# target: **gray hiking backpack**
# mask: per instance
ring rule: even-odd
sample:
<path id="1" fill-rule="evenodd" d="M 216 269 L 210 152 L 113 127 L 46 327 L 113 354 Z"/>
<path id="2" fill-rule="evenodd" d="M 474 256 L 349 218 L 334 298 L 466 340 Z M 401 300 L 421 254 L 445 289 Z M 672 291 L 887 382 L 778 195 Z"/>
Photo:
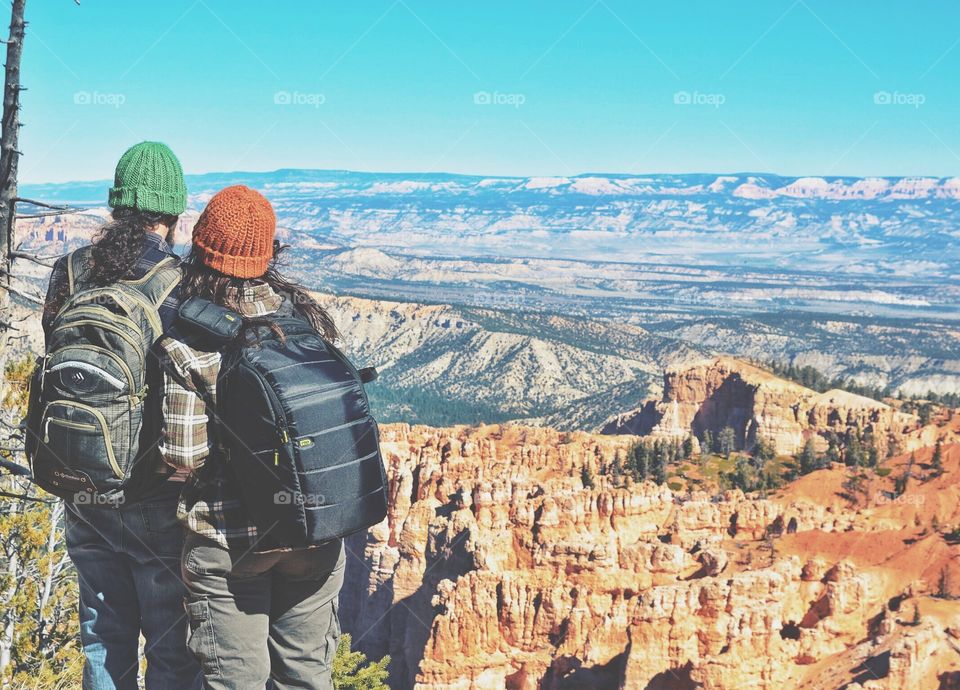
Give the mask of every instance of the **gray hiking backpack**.
<path id="1" fill-rule="evenodd" d="M 46 352 L 34 375 L 27 421 L 27 449 L 36 483 L 48 492 L 76 503 L 114 507 L 130 501 L 136 489 L 147 479 L 156 479 L 157 442 L 159 434 L 159 396 L 147 396 L 155 377 L 151 348 L 163 333 L 158 308 L 179 283 L 181 273 L 174 258 L 163 259 L 140 279 L 119 281 L 105 287 L 88 283 L 90 250 L 88 246 L 67 256 L 68 297 L 53 320 L 48 336 Z"/>

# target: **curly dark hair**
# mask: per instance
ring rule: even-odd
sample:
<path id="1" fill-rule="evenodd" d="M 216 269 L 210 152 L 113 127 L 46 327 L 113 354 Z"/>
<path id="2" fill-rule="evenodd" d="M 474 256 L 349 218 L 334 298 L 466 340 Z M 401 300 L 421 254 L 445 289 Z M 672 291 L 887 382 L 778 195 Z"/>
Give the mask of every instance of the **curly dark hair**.
<path id="1" fill-rule="evenodd" d="M 305 288 L 283 276 L 279 269 L 282 254 L 290 247 L 274 242 L 274 255 L 265 274 L 259 278 L 246 279 L 229 276 L 205 265 L 197 254 L 191 251 L 181 265 L 183 275 L 180 290 L 180 296 L 182 300 L 197 296 L 223 306 L 236 309 L 237 305 L 231 300 L 230 288 L 240 290 L 253 284 L 266 283 L 277 293 L 289 300 L 296 312 L 310 323 L 313 328 L 328 342 L 336 341 L 340 334 L 330 314 L 314 300 Z M 251 318 L 245 320 L 254 328 L 263 325 L 269 327 L 269 321 Z"/>
<path id="2" fill-rule="evenodd" d="M 167 238 L 170 242 L 179 217 L 171 215 L 124 208 L 113 210 L 112 221 L 104 225 L 93 240 L 91 255 L 92 263 L 88 279 L 97 286 L 104 286 L 129 277 L 143 251 L 143 237 L 149 229 L 159 224 L 168 228 Z"/>

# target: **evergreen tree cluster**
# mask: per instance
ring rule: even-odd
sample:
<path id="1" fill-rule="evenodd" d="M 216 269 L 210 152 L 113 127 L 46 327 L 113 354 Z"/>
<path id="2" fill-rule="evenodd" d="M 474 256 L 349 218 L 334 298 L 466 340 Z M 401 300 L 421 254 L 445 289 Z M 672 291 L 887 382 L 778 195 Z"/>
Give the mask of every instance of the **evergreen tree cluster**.
<path id="1" fill-rule="evenodd" d="M 705 430 L 700 438 L 701 452 L 704 454 L 716 454 L 729 458 L 736 449 L 736 443 L 737 439 L 736 432 L 732 427 L 726 426 L 715 435 L 709 430 Z"/>
<path id="2" fill-rule="evenodd" d="M 850 379 L 837 378 L 831 379 L 823 373 L 811 366 L 800 366 L 779 361 L 771 361 L 758 363 L 779 377 L 795 382 L 819 392 L 824 392 L 831 389 L 839 389 L 881 401 L 889 397 L 894 397 L 894 391 L 889 387 L 884 388 L 861 385 Z M 922 395 L 905 396 L 902 392 L 896 393 L 896 397 L 904 401 L 904 411 L 917 413 L 921 418 L 921 423 L 927 424 L 936 405 L 952 408 L 960 408 L 960 393 L 954 392 L 939 394 L 931 391 Z"/>
<path id="3" fill-rule="evenodd" d="M 693 453 L 693 445 L 691 439 L 641 439 L 635 443 L 628 453 L 626 459 L 621 468 L 615 459 L 614 467 L 637 482 L 649 480 L 659 484 L 666 483 L 668 465 L 690 458 Z"/>
<path id="4" fill-rule="evenodd" d="M 818 392 L 823 392 L 833 389 L 840 389 L 856 394 L 882 401 L 884 397 L 888 397 L 892 394 L 890 390 L 874 386 L 861 385 L 850 379 L 835 378 L 831 379 L 815 368 L 810 366 L 799 366 L 776 361 L 772 361 L 763 365 L 778 377 L 793 381 Z"/>
<path id="5" fill-rule="evenodd" d="M 933 392 L 929 392 L 924 398 L 932 403 L 943 405 L 947 407 L 954 408 L 960 407 L 960 393 L 954 392 L 943 394 L 937 394 Z"/>

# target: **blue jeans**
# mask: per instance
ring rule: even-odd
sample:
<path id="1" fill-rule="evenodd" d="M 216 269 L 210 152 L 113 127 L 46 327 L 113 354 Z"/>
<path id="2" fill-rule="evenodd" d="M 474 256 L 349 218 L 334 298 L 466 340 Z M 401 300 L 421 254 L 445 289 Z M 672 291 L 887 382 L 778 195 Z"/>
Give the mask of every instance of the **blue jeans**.
<path id="1" fill-rule="evenodd" d="M 186 647 L 187 620 L 184 608 L 185 587 L 181 579 L 179 562 L 184 532 L 175 515 L 181 483 L 166 482 L 142 502 L 116 509 L 67 503 L 65 514 L 67 550 L 78 572 L 80 604 L 80 638 L 85 656 L 83 690 L 137 690 L 139 636 L 143 632 L 147 665 L 145 677 L 146 690 L 191 690 L 201 687 L 200 668 Z"/>

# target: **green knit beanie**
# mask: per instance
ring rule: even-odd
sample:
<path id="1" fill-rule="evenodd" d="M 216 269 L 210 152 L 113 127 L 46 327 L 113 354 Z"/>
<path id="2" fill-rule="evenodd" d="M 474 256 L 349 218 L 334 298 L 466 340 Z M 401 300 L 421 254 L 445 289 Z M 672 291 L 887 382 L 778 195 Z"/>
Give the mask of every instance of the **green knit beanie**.
<path id="1" fill-rule="evenodd" d="M 109 191 L 108 205 L 113 209 L 127 208 L 178 216 L 185 210 L 187 198 L 185 181 L 180 162 L 168 146 L 162 143 L 145 141 L 132 146 L 121 157 L 116 168 L 114 185 Z"/>

